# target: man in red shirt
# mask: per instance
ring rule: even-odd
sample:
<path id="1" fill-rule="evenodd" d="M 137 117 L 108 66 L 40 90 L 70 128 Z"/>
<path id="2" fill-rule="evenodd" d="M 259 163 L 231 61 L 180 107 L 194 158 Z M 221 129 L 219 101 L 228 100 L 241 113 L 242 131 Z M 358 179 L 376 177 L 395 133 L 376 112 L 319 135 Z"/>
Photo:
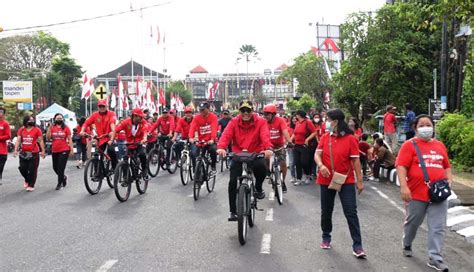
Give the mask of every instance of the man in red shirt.
<path id="1" fill-rule="evenodd" d="M 5 163 L 6 163 L 8 153 L 7 142 L 8 141 L 10 140 L 11 136 L 11 132 L 9 123 L 5 120 L 5 116 L 6 110 L 4 107 L 0 108 L 0 185 L 2 185 L 1 181 L 2 179 L 2 175 Z"/>
<path id="2" fill-rule="evenodd" d="M 226 149 L 231 142 L 232 144 L 232 152 L 237 153 L 244 151 L 255 153 L 264 153 L 266 158 L 270 158 L 273 153 L 271 150 L 272 147 L 267 121 L 253 113 L 253 106 L 251 102 L 243 100 L 239 106 L 240 114 L 231 120 L 224 131 L 219 141 L 217 153 L 222 156 L 226 156 Z M 237 221 L 236 207 L 237 179 L 242 173 L 242 163 L 232 160 L 230 168 L 230 176 L 228 192 L 230 211 L 229 221 Z M 261 199 L 265 198 L 265 192 L 263 191 L 262 184 L 266 175 L 265 159 L 255 159 L 249 166 L 252 168 L 256 181 L 255 187 L 257 192 L 257 198 Z"/>
<path id="3" fill-rule="evenodd" d="M 217 138 L 218 124 L 218 119 L 216 115 L 209 110 L 210 106 L 208 102 L 204 102 L 199 105 L 200 114 L 195 116 L 191 124 L 189 131 L 189 140 L 191 144 L 194 144 L 195 134 L 196 132 L 198 135 L 198 142 L 203 142 L 208 143 L 206 147 L 211 157 L 211 168 L 215 175 L 216 167 L 216 162 L 217 158 L 216 147 L 215 142 Z M 197 157 L 200 151 L 200 149 L 193 145 L 192 150 L 193 157 Z"/>
<path id="4" fill-rule="evenodd" d="M 147 142 L 148 128 L 148 123 L 143 119 L 145 115 L 140 108 L 133 109 L 131 117 L 123 121 L 116 127 L 115 132 L 125 131 L 126 137 L 126 142 L 129 144 L 138 144 L 136 145 L 130 145 L 126 147 L 130 150 L 135 150 L 137 153 L 141 163 L 142 169 L 142 174 L 144 179 L 148 179 L 148 172 L 146 155 L 144 146 Z"/>
<path id="5" fill-rule="evenodd" d="M 85 122 L 81 129 L 81 135 L 84 136 L 87 127 L 92 127 L 92 131 L 94 131 L 98 137 L 103 137 L 98 140 L 98 145 L 101 150 L 104 151 L 107 149 L 107 154 L 110 156 L 113 169 L 117 165 L 118 161 L 117 155 L 115 149 L 112 145 L 115 137 L 115 130 L 116 116 L 115 112 L 107 110 L 107 104 L 106 100 L 99 100 L 97 104 L 98 108 L 98 111 L 93 113 Z"/>
<path id="6" fill-rule="evenodd" d="M 193 120 L 193 109 L 190 107 L 186 107 L 184 111 L 185 112 L 185 116 L 178 121 L 172 141 L 175 142 L 178 136 L 179 134 L 181 139 L 182 140 L 186 140 L 188 139 L 190 127 Z M 181 158 L 181 152 L 184 148 L 184 142 L 180 142 L 176 144 L 176 150 L 179 158 L 180 156 Z"/>
<path id="7" fill-rule="evenodd" d="M 280 164 L 280 166 L 283 176 L 282 186 L 283 192 L 287 192 L 287 188 L 285 182 L 287 172 L 286 155 L 286 149 L 284 148 L 285 142 L 291 142 L 290 136 L 287 127 L 286 122 L 283 118 L 276 116 L 277 110 L 275 105 L 271 104 L 267 105 L 263 108 L 263 113 L 264 117 L 267 121 L 269 129 L 270 136 L 270 140 L 273 146 L 274 155 L 278 157 Z M 267 165 L 269 165 L 269 160 L 267 160 Z"/>
<path id="8" fill-rule="evenodd" d="M 171 153 L 172 141 L 168 141 L 172 138 L 175 127 L 174 118 L 168 114 L 169 110 L 166 108 L 164 108 L 161 116 L 157 119 L 156 123 L 152 126 L 151 131 L 158 129 L 158 139 L 160 143 L 160 144 L 164 145 L 167 151 L 166 157 L 166 161 L 167 165 L 169 165 Z"/>
<path id="9" fill-rule="evenodd" d="M 181 119 L 177 114 L 175 109 L 171 109 L 169 112 L 170 116 L 173 117 L 174 121 L 175 127 L 176 128 L 180 119 Z"/>
<path id="10" fill-rule="evenodd" d="M 391 105 L 387 105 L 387 111 L 383 118 L 384 126 L 384 131 L 385 139 L 388 144 L 393 152 L 396 152 L 396 148 L 398 143 L 397 132 L 396 126 L 397 122 L 396 116 L 395 116 L 397 108 Z"/>

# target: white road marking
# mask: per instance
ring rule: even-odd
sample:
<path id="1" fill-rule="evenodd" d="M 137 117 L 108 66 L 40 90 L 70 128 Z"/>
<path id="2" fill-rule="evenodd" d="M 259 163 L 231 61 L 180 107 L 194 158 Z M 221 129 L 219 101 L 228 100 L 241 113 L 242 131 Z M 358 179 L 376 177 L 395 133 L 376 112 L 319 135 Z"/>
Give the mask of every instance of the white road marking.
<path id="1" fill-rule="evenodd" d="M 270 254 L 271 250 L 271 234 L 264 234 L 262 240 L 260 252 L 260 254 Z"/>
<path id="2" fill-rule="evenodd" d="M 459 211 L 468 210 L 469 208 L 462 206 L 455 206 L 457 207 L 453 207 L 448 209 L 448 213 L 456 212 Z"/>
<path id="3" fill-rule="evenodd" d="M 466 221 L 473 220 L 474 220 L 474 214 L 465 214 L 451 218 L 448 218 L 447 222 L 447 226 L 449 227 Z"/>
<path id="4" fill-rule="evenodd" d="M 269 201 L 274 201 L 275 197 L 274 199 L 275 196 L 273 191 L 269 193 Z"/>
<path id="5" fill-rule="evenodd" d="M 195 196 L 192 194 L 191 194 L 186 197 L 192 198 Z"/>
<path id="6" fill-rule="evenodd" d="M 372 186 L 369 187 L 371 188 L 377 192 L 380 196 L 390 202 L 390 204 L 402 212 L 405 213 L 405 209 L 399 206 L 396 202 L 392 200 L 385 194 L 376 188 Z"/>
<path id="7" fill-rule="evenodd" d="M 474 226 L 469 226 L 471 227 L 467 227 L 456 232 L 466 237 L 474 236 Z"/>
<path id="8" fill-rule="evenodd" d="M 265 220 L 268 221 L 273 221 L 273 215 L 274 213 L 273 208 L 269 208 L 267 211 Z"/>
<path id="9" fill-rule="evenodd" d="M 109 260 L 105 262 L 96 272 L 105 272 L 109 270 L 114 264 L 118 262 L 118 260 Z"/>

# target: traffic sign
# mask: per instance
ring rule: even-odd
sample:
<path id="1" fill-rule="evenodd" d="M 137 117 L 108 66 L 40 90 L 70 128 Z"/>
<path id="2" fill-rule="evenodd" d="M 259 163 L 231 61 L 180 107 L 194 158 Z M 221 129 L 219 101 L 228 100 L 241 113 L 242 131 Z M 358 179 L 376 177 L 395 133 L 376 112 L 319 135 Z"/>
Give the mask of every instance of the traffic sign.
<path id="1" fill-rule="evenodd" d="M 441 100 L 437 99 L 429 99 L 429 115 L 431 115 L 434 120 L 439 120 L 441 119 L 443 115 L 442 104 Z"/>
<path id="2" fill-rule="evenodd" d="M 105 84 L 100 84 L 94 91 L 94 93 L 93 93 L 96 98 L 100 100 L 103 100 L 107 98 L 107 95 L 108 91 L 104 85 Z"/>

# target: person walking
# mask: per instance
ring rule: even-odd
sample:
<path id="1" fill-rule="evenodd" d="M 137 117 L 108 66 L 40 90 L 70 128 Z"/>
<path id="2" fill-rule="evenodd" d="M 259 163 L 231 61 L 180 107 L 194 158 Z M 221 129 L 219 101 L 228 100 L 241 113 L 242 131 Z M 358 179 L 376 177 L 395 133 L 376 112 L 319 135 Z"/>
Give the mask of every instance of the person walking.
<path id="1" fill-rule="evenodd" d="M 47 141 L 52 141 L 52 162 L 54 171 L 58 177 L 58 182 L 55 190 L 59 190 L 67 185 L 67 176 L 64 174 L 68 159 L 69 155 L 73 156 L 74 154 L 73 145 L 71 136 L 71 132 L 69 128 L 64 121 L 64 116 L 60 113 L 56 113 L 53 118 L 54 124 L 49 127 L 46 134 Z"/>
<path id="2" fill-rule="evenodd" d="M 415 133 L 412 124 L 416 116 L 412 109 L 413 109 L 411 103 L 406 103 L 405 106 L 406 111 L 404 123 L 404 131 L 406 136 L 406 140 L 408 140 L 414 137 Z"/>
<path id="3" fill-rule="evenodd" d="M 437 202 L 432 202 L 429 195 L 428 186 L 438 182 L 448 182 L 450 187 L 453 179 L 450 163 L 445 145 L 440 141 L 433 139 L 434 127 L 433 119 L 428 115 L 420 115 L 415 118 L 413 125 L 415 132 L 415 137 L 404 143 L 401 148 L 396 161 L 397 172 L 400 183 L 400 193 L 401 197 L 405 202 L 406 214 L 404 222 L 403 247 L 403 255 L 407 257 L 413 256 L 412 245 L 418 229 L 426 216 L 428 223 L 428 250 L 429 260 L 427 265 L 439 271 L 448 271 L 448 266 L 444 263 L 444 259 L 442 253 L 446 229 L 448 205 L 448 200 Z M 424 171 L 427 171 L 427 178 L 424 177 Z M 421 163 L 419 158 L 423 158 Z"/>
<path id="4" fill-rule="evenodd" d="M 23 126 L 17 131 L 17 139 L 14 150 L 14 157 L 19 156 L 19 170 L 24 179 L 24 187 L 26 191 L 31 192 L 35 190 L 35 186 L 40 158 L 39 157 L 40 150 L 39 145 L 41 148 L 41 157 L 45 159 L 45 146 L 41 130 L 37 126 L 33 116 L 25 116 L 23 120 Z M 21 148 L 21 152 L 19 153 L 20 148 Z"/>
<path id="5" fill-rule="evenodd" d="M 322 136 L 321 140 L 316 151 L 315 159 L 319 169 L 317 182 L 320 186 L 321 216 L 322 242 L 320 246 L 323 249 L 331 249 L 332 215 L 336 193 L 338 193 L 349 228 L 353 242 L 352 247 L 354 256 L 358 258 L 366 258 L 366 254 L 363 248 L 359 221 L 357 212 L 356 191 L 360 194 L 364 189 L 361 172 L 361 165 L 359 159 L 359 153 L 358 142 L 353 133 L 345 121 L 344 113 L 339 109 L 334 109 L 327 112 L 326 128 L 331 132 Z M 335 188 L 336 179 L 338 181 Z"/>
<path id="6" fill-rule="evenodd" d="M 84 124 L 86 120 L 86 117 L 82 117 L 78 119 L 78 123 L 76 127 L 77 135 L 74 137 L 77 137 L 76 146 L 77 151 L 76 156 L 76 166 L 79 170 L 84 165 L 87 159 L 87 154 L 88 138 L 86 137 L 81 136 L 80 133 Z M 91 133 L 90 128 L 85 128 L 85 132 L 90 135 Z"/>
<path id="7" fill-rule="evenodd" d="M 290 182 L 293 184 L 296 182 L 296 169 L 294 157 L 294 145 L 293 147 L 294 142 L 291 142 L 291 144 L 288 148 L 288 156 L 289 166 L 291 178 Z M 293 139 L 294 131 L 297 121 L 297 120 L 296 116 L 290 116 L 290 121 L 288 127 L 288 131 L 290 136 L 290 140 Z"/>
<path id="8" fill-rule="evenodd" d="M 7 141 L 9 141 L 11 137 L 11 132 L 9 123 L 5 120 L 6 109 L 2 107 L 0 109 L 0 185 L 2 185 L 2 176 L 5 164 L 7 159 L 8 151 Z"/>
<path id="9" fill-rule="evenodd" d="M 384 133 L 385 139 L 392 151 L 395 153 L 398 142 L 396 124 L 397 126 L 397 120 L 395 115 L 396 111 L 397 108 L 391 105 L 387 105 L 387 111 L 384 116 L 383 118 L 384 128 Z"/>
<path id="10" fill-rule="evenodd" d="M 306 113 L 302 110 L 298 110 L 296 113 L 297 123 L 294 130 L 294 133 L 292 137 L 292 141 L 294 140 L 295 145 L 293 150 L 295 163 L 296 168 L 297 180 L 294 184 L 296 186 L 311 183 L 310 166 L 310 153 L 309 145 L 309 141 L 316 138 L 316 130 L 311 120 L 306 117 Z M 305 176 L 303 179 L 303 173 L 304 172 Z"/>

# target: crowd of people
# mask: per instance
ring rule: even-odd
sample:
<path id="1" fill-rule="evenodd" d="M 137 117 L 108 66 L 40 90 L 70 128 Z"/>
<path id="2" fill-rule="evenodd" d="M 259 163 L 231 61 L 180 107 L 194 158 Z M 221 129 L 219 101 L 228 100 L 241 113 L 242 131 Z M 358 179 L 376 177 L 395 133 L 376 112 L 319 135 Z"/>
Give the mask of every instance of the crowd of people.
<path id="1" fill-rule="evenodd" d="M 170 163 L 171 145 L 178 140 L 187 140 L 191 145 L 193 165 L 200 148 L 207 148 L 211 159 L 211 170 L 216 172 L 217 155 L 225 157 L 229 152 L 238 153 L 244 151 L 264 154 L 264 158 L 253 161 L 250 166 L 256 179 L 256 198 L 261 199 L 266 198 L 262 183 L 269 174 L 268 168 L 270 158 L 277 155 L 283 175 L 283 192 L 289 191 L 286 183 L 288 168 L 290 182 L 296 186 L 317 183 L 320 188 L 322 241 L 320 247 L 327 250 L 331 248 L 332 216 L 336 193 L 339 196 L 353 242 L 353 254 L 359 258 L 365 258 L 357 209 L 356 196 L 364 191 L 364 181 L 381 182 L 380 169 L 397 170 L 400 182 L 401 197 L 407 204 L 403 241 L 403 255 L 409 257 L 413 255 L 412 244 L 418 229 L 426 214 L 428 223 L 429 266 L 442 270 L 447 268 L 443 261 L 442 253 L 447 211 L 447 200 L 433 203 L 429 193 L 431 185 L 440 181 L 452 182 L 452 177 L 446 147 L 434 137 L 434 123 L 430 116 L 424 115 L 415 116 L 408 102 L 402 132 L 406 134 L 406 141 L 398 149 L 397 128 L 401 124 L 396 115 L 396 107 L 389 105 L 383 118 L 384 134 L 376 133 L 370 135 L 364 132 L 356 117 L 346 118 L 342 110 L 336 109 L 308 114 L 301 109 L 285 116 L 275 105 L 266 105 L 261 112 L 256 112 L 251 101 L 242 101 L 239 105 L 239 113 L 233 117 L 228 110 L 224 110 L 219 118 L 211 111 L 209 102 L 200 103 L 197 114 L 190 106 L 185 108 L 183 117 L 179 117 L 175 110 L 163 109 L 161 116 L 157 113 L 151 115 L 147 110 L 133 109 L 129 118 L 117 120 L 115 112 L 108 109 L 106 101 L 100 100 L 97 111 L 87 118 L 79 118 L 77 127 L 72 130 L 64 124 L 64 116 L 59 113 L 53 117 L 54 124 L 47 129 L 46 140 L 51 142 L 53 169 L 57 176 L 57 191 L 67 186 L 66 165 L 69 157 L 75 155 L 77 168 L 81 168 L 90 155 L 88 151 L 93 135 L 97 141 L 97 147 L 107 152 L 111 159 L 113 169 L 124 155 L 127 148 L 137 148 L 142 167 L 146 168 L 146 155 L 152 145 L 160 141 L 168 152 L 166 163 Z M 45 158 L 45 142 L 42 131 L 37 127 L 33 116 L 25 116 L 22 127 L 18 131 L 13 155 L 19 157 L 19 169 L 24 181 L 24 188 L 31 193 L 35 188 L 40 157 Z M 242 163 L 231 161 L 228 189 L 229 207 L 229 221 L 237 221 L 236 202 L 237 178 L 242 174 Z M 10 126 L 5 119 L 6 110 L 0 107 L 0 180 L 7 157 L 6 141 L 11 138 Z M 176 145 L 178 155 L 184 147 L 182 142 Z"/>

